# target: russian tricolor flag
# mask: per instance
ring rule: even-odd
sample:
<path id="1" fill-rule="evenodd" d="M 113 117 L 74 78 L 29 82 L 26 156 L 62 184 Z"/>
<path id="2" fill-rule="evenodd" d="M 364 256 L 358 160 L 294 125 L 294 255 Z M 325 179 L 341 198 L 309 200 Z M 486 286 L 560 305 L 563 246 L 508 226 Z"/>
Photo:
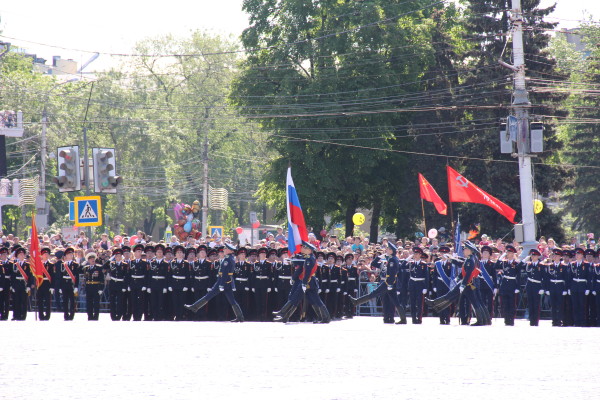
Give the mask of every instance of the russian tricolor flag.
<path id="1" fill-rule="evenodd" d="M 286 188 L 288 224 L 288 250 L 291 255 L 301 252 L 302 240 L 308 241 L 308 235 L 303 214 L 295 186 L 292 179 L 291 171 L 291 167 L 288 167 L 287 176 Z"/>

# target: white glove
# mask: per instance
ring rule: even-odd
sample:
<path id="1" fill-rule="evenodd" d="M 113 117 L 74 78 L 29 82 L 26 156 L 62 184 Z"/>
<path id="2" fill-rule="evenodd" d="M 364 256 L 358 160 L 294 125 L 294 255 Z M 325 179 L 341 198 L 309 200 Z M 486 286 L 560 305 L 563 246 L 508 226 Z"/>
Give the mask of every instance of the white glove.
<path id="1" fill-rule="evenodd" d="M 277 292 L 278 292 L 278 288 L 274 288 L 274 291 Z"/>
<path id="2" fill-rule="evenodd" d="M 329 293 L 330 291 L 330 289 L 326 289 L 325 292 L 325 293 Z"/>
<path id="3" fill-rule="evenodd" d="M 357 289 L 352 290 L 356 293 L 357 291 L 358 293 L 358 289 Z"/>
<path id="4" fill-rule="evenodd" d="M 255 288 L 252 288 L 252 292 L 255 293 Z"/>
<path id="5" fill-rule="evenodd" d="M 520 291 L 519 289 L 515 289 L 515 292 L 513 293 L 517 294 L 521 292 Z"/>
<path id="6" fill-rule="evenodd" d="M 347 292 L 343 292 L 344 297 L 346 294 L 347 296 Z"/>
<path id="7" fill-rule="evenodd" d="M 62 294 L 62 289 L 59 289 L 59 294 Z M 13 291 L 14 291 L 14 290 L 13 289 Z"/>
<path id="8" fill-rule="evenodd" d="M 191 292 L 195 292 L 195 289 L 193 288 L 191 288 Z"/>
<path id="9" fill-rule="evenodd" d="M 219 290 L 222 291 L 224 291 L 224 286 L 219 286 Z"/>
<path id="10" fill-rule="evenodd" d="M 14 293 L 15 292 L 14 288 L 11 287 L 11 291 Z M 62 293 L 62 292 L 61 291 L 61 293 Z"/>
<path id="11" fill-rule="evenodd" d="M 567 291 L 563 291 L 562 294 L 564 296 L 568 295 L 567 294 Z"/>
<path id="12" fill-rule="evenodd" d="M 396 291 L 396 293 L 399 297 L 401 293 L 400 291 Z"/>
<path id="13" fill-rule="evenodd" d="M 98 290 L 98 295 L 102 295 L 103 290 L 102 292 L 102 290 Z"/>
<path id="14" fill-rule="evenodd" d="M 569 288 L 567 291 L 568 295 L 571 295 L 571 291 Z"/>
<path id="15" fill-rule="evenodd" d="M 173 291 L 172 287 L 168 287 L 168 291 L 171 292 Z"/>
<path id="16" fill-rule="evenodd" d="M 541 290 L 539 290 L 538 294 L 541 295 L 543 295 L 545 293 L 543 289 Z"/>
<path id="17" fill-rule="evenodd" d="M 142 287 L 141 291 L 142 289 L 142 291 L 146 291 L 146 287 Z"/>
<path id="18" fill-rule="evenodd" d="M 391 291 L 392 289 L 393 291 L 393 286 L 391 285 L 387 285 L 387 290 Z"/>
<path id="19" fill-rule="evenodd" d="M 545 293 L 548 297 L 550 294 L 550 292 L 549 291 L 545 291 Z"/>
<path id="20" fill-rule="evenodd" d="M 131 291 L 131 287 L 127 287 L 127 291 Z"/>
<path id="21" fill-rule="evenodd" d="M 147 291 L 150 295 L 151 291 L 151 288 L 147 288 Z"/>
<path id="22" fill-rule="evenodd" d="M 26 287 L 26 293 L 30 293 L 30 290 L 32 290 L 28 287 Z"/>
<path id="23" fill-rule="evenodd" d="M 212 291 L 212 288 L 207 288 L 207 292 L 208 292 Z"/>
<path id="24" fill-rule="evenodd" d="M 465 287 L 464 285 L 461 285 L 459 288 L 460 293 L 462 293 L 464 291 Z"/>
<path id="25" fill-rule="evenodd" d="M 586 297 L 588 294 L 589 296 L 590 290 L 586 290 L 585 293 Z"/>
<path id="26" fill-rule="evenodd" d="M 237 291 L 237 288 L 233 288 L 232 291 L 235 292 Z"/>
<path id="27" fill-rule="evenodd" d="M 433 291 L 437 293 L 437 288 L 433 288 Z"/>
<path id="28" fill-rule="evenodd" d="M 592 291 L 592 293 L 595 297 L 596 293 L 597 295 L 596 291 Z"/>
<path id="29" fill-rule="evenodd" d="M 163 294 L 166 294 L 167 293 L 167 289 L 165 287 L 163 290 Z"/>
<path id="30" fill-rule="evenodd" d="M 499 291 L 498 288 L 494 288 L 493 292 L 495 296 L 496 295 L 497 295 Z"/>
<path id="31" fill-rule="evenodd" d="M 423 289 L 422 292 L 423 294 L 427 294 L 427 289 Z"/>
<path id="32" fill-rule="evenodd" d="M 250 288 L 249 287 L 245 287 L 245 291 L 250 291 Z"/>
<path id="33" fill-rule="evenodd" d="M 188 291 L 188 289 L 189 288 L 185 287 L 183 289 L 184 293 L 186 291 Z"/>
<path id="34" fill-rule="evenodd" d="M 270 293 L 271 292 L 271 288 L 267 288 L 267 293 Z"/>
<path id="35" fill-rule="evenodd" d="M 128 289 L 124 288 L 123 287 L 122 292 L 126 292 L 127 290 Z"/>
<path id="36" fill-rule="evenodd" d="M 51 289 L 53 288 L 49 289 L 51 295 L 53 295 L 55 291 L 55 289 Z M 4 289 L 0 288 L 0 291 Z"/>
<path id="37" fill-rule="evenodd" d="M 341 292 L 341 288 L 337 288 L 336 290 L 336 294 L 337 293 Z"/>
<path id="38" fill-rule="evenodd" d="M 302 287 L 303 292 L 306 292 L 307 288 L 306 285 L 303 284 Z"/>

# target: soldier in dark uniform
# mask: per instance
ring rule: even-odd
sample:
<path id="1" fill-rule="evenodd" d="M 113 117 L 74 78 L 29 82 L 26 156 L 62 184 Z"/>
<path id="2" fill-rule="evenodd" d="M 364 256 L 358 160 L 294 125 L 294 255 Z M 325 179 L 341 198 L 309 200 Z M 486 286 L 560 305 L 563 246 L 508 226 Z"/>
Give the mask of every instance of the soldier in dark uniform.
<path id="1" fill-rule="evenodd" d="M 427 283 L 428 285 L 429 268 L 427 262 L 422 259 L 426 260 L 428 256 L 420 247 L 413 248 L 416 259 L 409 263 L 409 271 L 410 275 L 409 288 L 411 308 L 412 324 L 421 324 L 422 322 L 424 296 L 428 290 Z"/>
<path id="2" fill-rule="evenodd" d="M 244 315 L 249 315 L 250 293 L 250 285 L 251 265 L 246 261 L 247 249 L 241 246 L 236 253 L 237 259 L 235 265 L 234 272 L 236 292 L 236 297 Z"/>
<path id="3" fill-rule="evenodd" d="M 103 291 L 104 281 L 104 273 L 102 265 L 97 263 L 96 254 L 94 253 L 89 253 L 87 257 L 87 264 L 83 266 L 83 273 L 85 278 L 86 298 L 86 309 L 89 321 L 95 320 L 99 320 L 100 301 L 100 297 Z"/>
<path id="4" fill-rule="evenodd" d="M 176 321 L 180 321 L 183 320 L 184 311 L 185 297 L 189 289 L 190 279 L 190 268 L 189 264 L 185 258 L 185 248 L 180 245 L 174 247 L 175 258 L 170 262 L 170 278 L 169 289 L 172 293 L 172 313 Z"/>
<path id="5" fill-rule="evenodd" d="M 7 247 L 2 246 L 0 249 L 0 320 L 7 320 L 9 315 L 10 307 L 10 295 L 12 267 L 10 262 L 8 260 L 8 255 L 9 251 Z"/>
<path id="6" fill-rule="evenodd" d="M 587 325 L 585 326 L 596 326 L 596 310 L 595 297 L 593 293 L 594 283 L 595 278 L 593 275 L 595 265 L 594 260 L 597 256 L 597 252 L 593 249 L 589 248 L 585 250 L 585 260 L 589 263 L 590 267 L 589 276 L 589 291 L 585 299 L 585 314 Z"/>
<path id="7" fill-rule="evenodd" d="M 151 297 L 151 315 L 154 321 L 160 321 L 164 320 L 166 307 L 165 297 L 167 292 L 167 278 L 169 271 L 169 263 L 164 258 L 165 245 L 159 244 L 155 245 L 155 258 L 150 263 L 150 286 L 147 290 Z"/>
<path id="8" fill-rule="evenodd" d="M 112 253 L 114 260 L 108 262 L 108 273 L 110 274 L 109 295 L 111 320 L 117 321 L 122 319 L 124 311 L 124 298 L 127 293 L 126 280 L 128 272 L 127 264 L 123 260 L 123 250 L 120 248 L 115 248 Z"/>
<path id="9" fill-rule="evenodd" d="M 544 265 L 539 260 L 541 253 L 536 249 L 531 249 L 529 255 L 530 261 L 523 260 L 518 268 L 526 270 L 527 280 L 525 287 L 527 298 L 527 302 L 530 324 L 530 326 L 538 326 L 539 322 L 541 301 L 540 296 L 544 294 L 543 284 L 543 280 L 545 273 Z"/>
<path id="10" fill-rule="evenodd" d="M 332 319 L 336 319 L 336 315 L 338 303 L 337 288 L 338 290 L 341 278 L 341 271 L 339 267 L 336 270 L 335 263 L 336 254 L 333 252 L 326 253 L 326 261 L 322 268 L 322 276 L 328 280 L 328 285 L 325 291 L 326 292 L 325 296 L 326 300 L 325 303 L 331 315 Z"/>
<path id="11" fill-rule="evenodd" d="M 347 272 L 346 289 L 345 288 L 346 295 L 344 313 L 345 318 L 352 319 L 356 312 L 355 308 L 352 303 L 347 296 L 358 297 L 358 279 L 359 281 L 358 269 L 354 261 L 354 257 L 353 253 L 347 253 L 344 258 L 345 263 L 344 268 Z"/>
<path id="12" fill-rule="evenodd" d="M 147 264 L 148 269 L 146 285 L 146 293 L 142 296 L 144 321 L 150 321 L 153 319 L 151 313 L 151 299 L 150 288 L 152 280 L 150 270 L 150 263 L 154 257 L 154 246 L 150 245 L 146 245 L 144 249 L 145 256 L 144 260 Z"/>
<path id="13" fill-rule="evenodd" d="M 267 308 L 269 293 L 271 291 L 272 277 L 272 265 L 266 258 L 268 251 L 265 247 L 258 249 L 259 260 L 253 265 L 252 282 L 252 289 L 255 301 L 256 321 L 267 321 Z"/>
<path id="14" fill-rule="evenodd" d="M 329 267 L 326 266 L 325 253 L 321 251 L 317 251 L 315 254 L 317 269 L 315 275 L 318 280 L 319 284 L 319 290 L 318 292 L 324 304 L 327 305 L 328 301 L 329 291 Z"/>
<path id="15" fill-rule="evenodd" d="M 64 261 L 59 261 L 56 266 L 57 281 L 60 289 L 58 290 L 62 294 L 64 317 L 65 321 L 73 320 L 75 313 L 75 297 L 78 293 L 80 268 L 79 264 L 73 261 L 74 249 L 70 247 L 64 250 Z"/>
<path id="16" fill-rule="evenodd" d="M 456 275 L 456 268 L 448 258 L 443 256 L 451 254 L 451 249 L 446 246 L 441 246 L 438 251 L 442 256 L 442 258 L 434 262 L 434 277 L 433 290 L 438 298 L 447 294 L 454 286 L 453 280 Z M 438 313 L 441 325 L 450 325 L 450 309 L 449 307 L 442 310 Z"/>
<path id="17" fill-rule="evenodd" d="M 355 307 L 379 296 L 387 296 L 390 301 L 394 306 L 400 317 L 398 324 L 406 324 L 406 317 L 404 308 L 400 303 L 396 291 L 396 286 L 397 274 L 400 262 L 396 256 L 397 248 L 395 244 L 388 242 L 386 251 L 388 256 L 385 278 L 382 277 L 381 281 L 377 288 L 370 293 L 357 299 L 351 296 L 349 298 Z"/>
<path id="18" fill-rule="evenodd" d="M 339 320 L 344 317 L 344 308 L 347 295 L 347 270 L 344 266 L 344 259 L 342 255 L 336 255 L 335 264 L 335 269 L 339 269 L 339 273 L 340 279 L 338 288 L 336 291 L 336 295 L 338 299 L 337 303 L 337 307 L 332 317 Z M 334 270 L 332 270 L 332 276 L 335 276 Z"/>
<path id="19" fill-rule="evenodd" d="M 171 274 L 171 263 L 174 259 L 174 247 L 167 246 L 164 251 L 165 261 L 169 264 L 166 284 L 167 288 L 167 292 L 165 294 L 165 299 L 164 320 L 172 321 L 174 318 L 174 301 L 172 281 Z"/>
<path id="20" fill-rule="evenodd" d="M 269 248 L 267 255 L 267 259 L 271 264 L 271 276 L 270 289 L 268 293 L 269 298 L 267 304 L 267 320 L 274 310 L 279 308 L 279 305 L 277 304 L 276 281 L 276 271 L 280 263 L 278 257 L 278 253 L 277 249 Z"/>
<path id="21" fill-rule="evenodd" d="M 566 287 L 567 293 L 564 297 L 563 322 L 563 326 L 574 326 L 574 318 L 572 305 L 572 301 L 570 293 L 570 265 L 571 261 L 575 258 L 575 254 L 574 250 L 564 250 L 563 253 L 563 264 L 565 264 L 567 271 L 567 278 Z"/>
<path id="22" fill-rule="evenodd" d="M 502 256 L 496 263 L 495 269 L 499 275 L 500 282 L 500 286 L 499 290 L 504 321 L 506 326 L 513 326 L 516 312 L 516 305 L 517 297 L 520 292 L 520 287 L 521 273 L 519 263 L 515 257 L 517 251 L 515 247 L 508 244 L 505 248 L 505 252 L 506 259 L 502 260 Z"/>
<path id="23" fill-rule="evenodd" d="M 197 250 L 198 258 L 192 267 L 191 273 L 193 280 L 192 289 L 193 299 L 193 303 L 208 293 L 208 289 L 210 289 L 209 282 L 212 264 L 208 258 L 207 260 L 207 247 L 204 245 L 200 245 Z M 205 306 L 197 312 L 195 320 L 201 321 L 202 320 L 207 320 L 208 317 L 207 312 L 207 307 Z"/>
<path id="24" fill-rule="evenodd" d="M 488 310 L 490 317 L 490 322 L 494 315 L 494 310 L 495 306 L 494 301 L 496 293 L 497 293 L 495 280 L 496 278 L 495 263 L 490 260 L 493 250 L 490 246 L 481 246 L 481 253 L 482 257 L 478 264 L 481 271 L 480 275 L 481 279 L 480 291 L 482 300 L 484 305 Z"/>
<path id="25" fill-rule="evenodd" d="M 594 301 L 596 314 L 596 326 L 600 326 L 600 263 L 594 264 L 590 273 L 592 296 L 592 300 Z"/>
<path id="26" fill-rule="evenodd" d="M 483 304 L 480 296 L 477 277 L 480 273 L 479 267 L 478 252 L 474 244 L 468 241 L 465 241 L 463 247 L 464 255 L 466 259 L 462 267 L 462 280 L 459 289 L 463 296 L 467 297 L 475 313 L 477 320 L 473 325 L 479 326 L 491 324 L 491 319 L 487 309 Z"/>
<path id="27" fill-rule="evenodd" d="M 546 275 L 544 281 L 546 294 L 550 296 L 552 315 L 552 326 L 562 326 L 563 320 L 564 299 L 567 294 L 567 280 L 568 282 L 567 266 L 561 262 L 562 252 L 559 248 L 554 248 L 552 251 L 552 259 L 550 263 L 546 265 Z"/>
<path id="28" fill-rule="evenodd" d="M 193 303 L 196 299 L 194 295 L 194 285 L 195 281 L 194 274 L 194 268 L 197 268 L 199 264 L 196 258 L 197 254 L 197 249 L 190 244 L 187 245 L 185 256 L 187 261 L 189 265 L 189 273 L 188 290 L 184 296 L 184 304 L 189 304 Z M 197 316 L 188 310 L 184 308 L 184 314 L 183 319 L 191 321 L 196 320 Z"/>
<path id="29" fill-rule="evenodd" d="M 28 304 L 28 297 L 31 291 L 35 286 L 35 282 L 29 263 L 25 261 L 26 249 L 19 246 L 15 251 L 15 259 L 12 264 L 11 273 L 11 290 L 13 294 L 13 320 L 25 320 L 27 316 Z"/>
<path id="30" fill-rule="evenodd" d="M 585 250 L 581 248 L 575 248 L 575 261 L 571 262 L 569 266 L 570 283 L 569 288 L 569 292 L 571 296 L 573 313 L 575 326 L 581 327 L 586 326 L 585 309 L 585 297 L 590 294 L 591 266 L 588 262 L 583 260 Z"/>
<path id="31" fill-rule="evenodd" d="M 51 300 L 54 290 L 52 287 L 52 277 L 55 276 L 54 264 L 49 261 L 49 257 L 51 254 L 51 248 L 45 247 L 40 250 L 42 262 L 44 268 L 43 275 L 43 280 L 37 291 L 37 305 L 39 317 L 40 320 L 49 320 L 51 315 Z"/>
<path id="32" fill-rule="evenodd" d="M 279 310 L 284 306 L 287 301 L 287 297 L 291 290 L 292 272 L 293 267 L 288 257 L 287 259 L 288 252 L 288 248 L 283 248 L 278 251 L 279 260 L 275 266 L 274 271 L 274 288 L 276 300 L 276 309 Z"/>
<path id="33" fill-rule="evenodd" d="M 122 308 L 123 311 L 122 318 L 123 321 L 127 321 L 131 320 L 133 311 L 132 296 L 131 286 L 132 284 L 132 280 L 130 272 L 131 252 L 131 248 L 125 245 L 121 247 L 123 251 L 123 256 L 122 260 L 126 266 L 126 274 L 124 280 L 124 286 L 126 290 L 123 295 L 122 299 L 123 303 Z"/>
<path id="34" fill-rule="evenodd" d="M 186 305 L 185 307 L 191 311 L 196 312 L 205 305 L 213 298 L 223 291 L 233 310 L 236 318 L 230 322 L 244 322 L 244 317 L 242 311 L 239 305 L 236 301 L 233 293 L 233 289 L 235 286 L 234 276 L 235 261 L 233 255 L 235 253 L 236 249 L 234 245 L 230 243 L 225 243 L 225 257 L 220 266 L 220 269 L 218 275 L 218 279 L 211 291 L 192 305 Z"/>
<path id="35" fill-rule="evenodd" d="M 147 289 L 149 285 L 149 263 L 141 257 L 144 249 L 144 244 L 136 244 L 133 248 L 133 258 L 130 262 L 128 274 L 129 285 L 131 297 L 132 315 L 134 321 L 141 321 L 144 309 L 145 298 L 147 295 Z"/>

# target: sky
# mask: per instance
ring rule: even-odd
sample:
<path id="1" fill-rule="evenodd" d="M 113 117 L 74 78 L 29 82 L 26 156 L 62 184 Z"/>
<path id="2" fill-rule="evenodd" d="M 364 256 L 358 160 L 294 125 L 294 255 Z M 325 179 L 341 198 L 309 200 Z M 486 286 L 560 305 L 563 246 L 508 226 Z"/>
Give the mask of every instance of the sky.
<path id="1" fill-rule="evenodd" d="M 190 31 L 199 30 L 238 37 L 248 24 L 248 17 L 241 9 L 243 0 L 107 0 L 90 3 L 94 6 L 84 6 L 80 0 L 55 0 L 51 1 L 33 0 L 9 0 L 0 2 L 0 39 L 18 46 L 47 60 L 51 64 L 52 56 L 57 55 L 75 60 L 80 65 L 90 58 L 95 51 L 115 53 L 131 53 L 133 45 L 141 39 L 170 33 L 184 38 Z M 576 27 L 585 16 L 591 14 L 595 20 L 600 20 L 600 0 L 558 0 L 553 19 L 562 28 Z M 108 56 L 102 55 L 89 66 L 89 70 L 102 70 L 116 61 Z M 552 5 L 556 0 L 542 0 L 542 6 Z"/>

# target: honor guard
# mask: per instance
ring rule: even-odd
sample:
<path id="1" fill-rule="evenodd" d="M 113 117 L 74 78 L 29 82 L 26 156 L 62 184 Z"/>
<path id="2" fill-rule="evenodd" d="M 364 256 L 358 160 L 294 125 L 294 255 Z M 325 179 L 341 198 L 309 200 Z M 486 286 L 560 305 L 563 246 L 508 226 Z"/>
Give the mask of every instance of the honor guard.
<path id="1" fill-rule="evenodd" d="M 161 321 L 165 318 L 167 285 L 167 278 L 169 271 L 169 264 L 164 257 L 165 246 L 162 244 L 157 244 L 155 247 L 155 258 L 150 263 L 150 286 L 147 290 L 151 297 L 151 310 L 150 312 L 154 321 Z"/>
<path id="2" fill-rule="evenodd" d="M 409 263 L 409 269 L 410 277 L 408 291 L 409 289 L 410 297 L 411 315 L 413 324 L 422 324 L 423 307 L 424 295 L 428 292 L 427 281 L 429 274 L 429 269 L 426 261 L 427 255 L 421 248 L 416 247 L 412 249 L 416 259 Z"/>
<path id="3" fill-rule="evenodd" d="M 500 285 L 499 290 L 504 321 L 506 326 L 513 326 L 516 312 L 516 305 L 517 297 L 520 292 L 521 282 L 521 276 L 519 264 L 515 257 L 517 252 L 516 248 L 510 244 L 505 247 L 505 260 L 502 256 L 496 264 L 495 268 L 499 277 Z"/>
<path id="4" fill-rule="evenodd" d="M 88 317 L 90 321 L 99 319 L 100 303 L 100 298 L 103 291 L 104 281 L 104 273 L 102 265 L 97 264 L 97 257 L 95 253 L 89 253 L 87 257 L 87 263 L 83 267 L 83 272 L 85 280 L 86 296 L 86 309 Z"/>
<path id="5" fill-rule="evenodd" d="M 347 285 L 347 271 L 344 265 L 344 260 L 342 255 L 336 255 L 335 260 L 335 264 L 331 272 L 332 280 L 339 274 L 339 282 L 335 292 L 335 296 L 337 297 L 336 307 L 332 311 L 332 318 L 334 319 L 341 320 L 344 315 L 344 303 L 346 299 L 347 293 L 346 289 Z"/>
<path id="6" fill-rule="evenodd" d="M 451 249 L 446 246 L 440 246 L 439 251 L 443 258 L 434 262 L 434 279 L 433 290 L 436 294 L 436 298 L 446 295 L 452 287 L 454 277 L 456 276 L 456 268 L 448 257 L 444 257 L 444 255 L 450 255 Z M 446 308 L 439 312 L 440 324 L 445 325 L 450 325 L 450 312 L 449 308 Z"/>
<path id="7" fill-rule="evenodd" d="M 596 326 L 600 326 L 600 263 L 598 263 L 593 265 L 590 273 L 591 277 L 591 283 L 592 297 L 591 301 L 593 301 L 595 305 L 596 317 Z"/>
<path id="8" fill-rule="evenodd" d="M 347 296 L 358 297 L 358 284 L 359 278 L 358 269 L 354 261 L 354 257 L 353 253 L 347 253 L 344 257 L 344 268 L 347 272 L 346 289 L 345 288 L 346 295 L 344 313 L 345 317 L 349 319 L 353 318 L 356 312 L 355 308 L 352 303 Z"/>
<path id="9" fill-rule="evenodd" d="M 154 257 L 154 246 L 150 245 L 146 245 L 144 249 L 145 256 L 145 260 L 148 266 L 148 274 L 147 272 L 148 279 L 146 283 L 146 292 L 143 297 L 143 312 L 145 321 L 150 321 L 153 319 L 151 313 L 151 301 L 150 288 L 152 280 L 150 269 L 150 263 Z"/>
<path id="10" fill-rule="evenodd" d="M 108 272 L 110 276 L 109 293 L 110 310 L 111 320 L 117 321 L 122 319 L 124 311 L 124 298 L 127 292 L 126 282 L 127 274 L 128 274 L 127 265 L 123 260 L 123 250 L 120 248 L 115 248 L 112 253 L 114 260 L 109 262 L 108 268 Z"/>
<path id="11" fill-rule="evenodd" d="M 563 320 L 563 315 L 564 299 L 567 294 L 567 279 L 568 281 L 567 267 L 561 260 L 563 251 L 555 247 L 552 251 L 551 261 L 546 265 L 546 269 L 544 283 L 546 294 L 550 296 L 552 316 L 552 326 L 562 326 Z"/>
<path id="12" fill-rule="evenodd" d="M 197 249 L 190 244 L 186 247 L 186 251 L 185 256 L 189 266 L 189 273 L 188 290 L 184 296 L 184 304 L 191 304 L 196 300 L 194 296 L 193 286 L 195 281 L 193 272 L 193 268 L 197 266 L 198 262 L 196 257 L 197 255 Z M 185 309 L 184 308 L 184 319 L 189 320 L 195 320 L 197 316 Z"/>
<path id="13" fill-rule="evenodd" d="M 213 298 L 222 292 L 224 293 L 233 310 L 236 318 L 230 322 L 243 322 L 244 318 L 242 311 L 239 305 L 236 301 L 233 292 L 235 285 L 234 276 L 235 261 L 233 255 L 237 249 L 232 243 L 226 243 L 224 249 L 225 257 L 220 266 L 220 269 L 218 273 L 218 279 L 210 292 L 202 298 L 192 305 L 186 305 L 185 307 L 191 311 L 196 312 L 205 305 Z"/>
<path id="14" fill-rule="evenodd" d="M 208 293 L 210 287 L 209 282 L 212 265 L 207 255 L 208 248 L 204 245 L 199 245 L 197 252 L 197 259 L 192 268 L 191 274 L 193 278 L 192 291 L 193 297 L 193 301 L 192 303 L 198 300 Z M 196 320 L 207 320 L 207 309 L 205 307 L 197 312 Z"/>
<path id="15" fill-rule="evenodd" d="M 490 319 L 494 317 L 495 301 L 498 291 L 495 280 L 496 278 L 495 262 L 491 261 L 493 251 L 492 247 L 483 245 L 481 248 L 481 258 L 479 261 L 479 268 L 481 272 L 480 277 L 480 291 L 482 302 L 487 309 L 490 316 Z"/>
<path id="16" fill-rule="evenodd" d="M 267 257 L 268 249 L 263 247 L 258 250 L 259 260 L 253 265 L 252 282 L 252 290 L 255 302 L 256 321 L 267 321 L 268 297 L 270 291 L 271 293 L 272 271 L 272 267 L 271 263 L 267 261 Z"/>
<path id="17" fill-rule="evenodd" d="M 136 244 L 133 248 L 133 257 L 130 263 L 128 277 L 131 296 L 130 296 L 132 307 L 132 315 L 134 321 L 141 321 L 144 309 L 145 298 L 147 295 L 147 289 L 149 285 L 149 263 L 141 257 L 144 250 L 144 244 Z"/>
<path id="18" fill-rule="evenodd" d="M 244 315 L 249 315 L 250 299 L 250 286 L 251 264 L 246 261 L 247 249 L 242 247 L 236 251 L 237 259 L 235 265 L 234 271 L 236 291 L 236 296 Z"/>
<path id="19" fill-rule="evenodd" d="M 464 255 L 466 259 L 462 268 L 462 281 L 459 289 L 463 296 L 466 296 L 475 312 L 477 320 L 473 325 L 479 326 L 492 324 L 487 308 L 483 305 L 480 297 L 477 278 L 480 273 L 478 256 L 480 256 L 475 245 L 469 241 L 465 241 L 463 247 Z"/>
<path id="20" fill-rule="evenodd" d="M 62 295 L 64 316 L 65 321 L 73 320 L 75 313 L 75 296 L 78 295 L 79 279 L 80 268 L 79 264 L 73 261 L 74 253 L 74 248 L 68 247 L 64 252 L 64 261 L 59 261 L 56 267 L 57 273 L 57 279 L 59 287 L 59 291 Z"/>
<path id="21" fill-rule="evenodd" d="M 131 284 L 132 284 L 130 272 L 131 250 L 130 246 L 122 246 L 123 253 L 123 257 L 122 259 L 126 266 L 126 273 L 124 281 L 124 286 L 126 289 L 122 297 L 123 303 L 122 307 L 123 311 L 122 318 L 123 321 L 127 321 L 131 320 L 132 315 L 133 311 L 132 300 Z"/>
<path id="22" fill-rule="evenodd" d="M 15 249 L 15 258 L 16 258 L 12 264 L 11 273 L 11 290 L 13 294 L 13 320 L 25 320 L 27 316 L 28 302 L 28 297 L 31 291 L 35 286 L 33 274 L 32 274 L 29 263 L 25 261 L 26 249 L 20 246 Z"/>
<path id="23" fill-rule="evenodd" d="M 184 297 L 189 289 L 190 271 L 189 263 L 185 259 L 185 248 L 180 245 L 174 247 L 175 258 L 170 262 L 170 274 L 169 291 L 172 292 L 172 313 L 177 321 L 183 320 L 185 297 Z"/>
<path id="24" fill-rule="evenodd" d="M 49 320 L 51 315 L 51 301 L 54 290 L 52 286 L 52 277 L 55 276 L 54 264 L 49 261 L 49 258 L 51 254 L 51 249 L 47 247 L 43 247 L 40 252 L 43 268 L 42 272 L 43 274 L 43 280 L 37 291 L 37 305 L 39 317 L 40 320 Z"/>
<path id="25" fill-rule="evenodd" d="M 326 262 L 322 269 L 323 269 L 323 277 L 327 276 L 328 282 L 329 284 L 326 290 L 326 301 L 325 303 L 331 315 L 332 319 L 336 319 L 337 317 L 338 299 L 339 301 L 338 290 L 340 290 L 341 270 L 338 265 L 336 268 L 335 261 L 336 255 L 333 251 L 326 254 Z"/>
<path id="26" fill-rule="evenodd" d="M 11 284 L 12 264 L 8 261 L 8 257 L 9 249 L 3 246 L 0 249 L 0 320 L 7 320 L 9 315 L 10 296 Z"/>
<path id="27" fill-rule="evenodd" d="M 595 268 L 594 260 L 597 256 L 597 252 L 593 249 L 589 248 L 585 250 L 585 261 L 589 263 L 590 268 L 589 275 L 589 291 L 586 297 L 585 302 L 586 306 L 585 308 L 586 326 L 596 326 L 596 309 L 595 305 L 594 284 L 595 277 L 594 276 L 594 266 Z"/>
<path id="28" fill-rule="evenodd" d="M 590 294 L 591 265 L 587 262 L 583 260 L 585 254 L 585 250 L 581 248 L 575 248 L 575 261 L 571 262 L 569 266 L 570 283 L 568 292 L 571 297 L 574 320 L 575 326 L 581 327 L 586 326 L 585 309 L 585 302 L 586 296 Z"/>
<path id="29" fill-rule="evenodd" d="M 539 260 L 541 253 L 536 249 L 531 249 L 529 254 L 530 262 L 523 261 L 520 266 L 521 269 L 526 271 L 527 279 L 525 286 L 530 324 L 530 326 L 538 326 L 539 322 L 541 300 L 540 296 L 544 294 L 543 283 L 543 278 L 545 274 L 545 267 Z"/>

